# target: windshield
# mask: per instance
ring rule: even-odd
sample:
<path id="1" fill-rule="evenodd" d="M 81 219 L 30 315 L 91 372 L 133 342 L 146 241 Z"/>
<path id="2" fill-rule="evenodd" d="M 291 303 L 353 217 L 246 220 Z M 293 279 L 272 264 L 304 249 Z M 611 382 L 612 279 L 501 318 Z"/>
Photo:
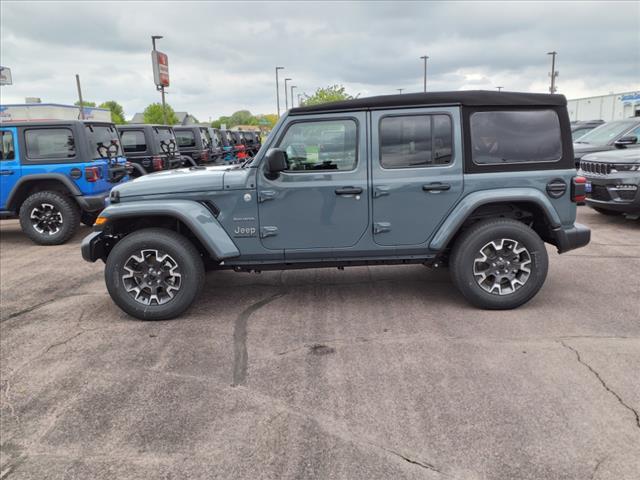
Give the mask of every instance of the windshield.
<path id="1" fill-rule="evenodd" d="M 615 121 L 604 124 L 590 131 L 578 139 L 577 143 L 586 143 L 598 146 L 606 145 L 637 124 L 637 121 L 631 120 L 629 121 Z"/>
<path id="2" fill-rule="evenodd" d="M 86 125 L 86 129 L 91 153 L 101 158 L 112 158 L 122 155 L 120 140 L 115 127 L 110 125 Z"/>

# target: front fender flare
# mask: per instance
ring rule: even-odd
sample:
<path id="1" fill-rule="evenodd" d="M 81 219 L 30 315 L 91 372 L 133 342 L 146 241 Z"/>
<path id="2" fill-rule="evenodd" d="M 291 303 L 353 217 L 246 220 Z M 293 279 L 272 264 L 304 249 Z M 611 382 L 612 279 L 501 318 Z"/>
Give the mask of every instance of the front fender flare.
<path id="1" fill-rule="evenodd" d="M 124 218 L 142 218 L 152 216 L 167 216 L 175 218 L 185 224 L 198 239 L 206 249 L 210 256 L 218 260 L 222 260 L 239 256 L 240 252 L 232 240 L 210 210 L 199 202 L 187 200 L 165 200 L 161 201 L 135 201 L 123 203 L 111 204 L 99 216 L 107 218 L 107 225 L 113 221 Z"/>
<path id="2" fill-rule="evenodd" d="M 556 210 L 549 199 L 539 190 L 532 188 L 504 188 L 506 189 L 485 190 L 474 192 L 464 197 L 456 206 L 439 228 L 429 244 L 429 248 L 434 251 L 442 251 L 451 239 L 475 209 L 486 204 L 506 202 L 533 202 L 543 209 L 552 228 L 561 227 L 561 220 Z"/>

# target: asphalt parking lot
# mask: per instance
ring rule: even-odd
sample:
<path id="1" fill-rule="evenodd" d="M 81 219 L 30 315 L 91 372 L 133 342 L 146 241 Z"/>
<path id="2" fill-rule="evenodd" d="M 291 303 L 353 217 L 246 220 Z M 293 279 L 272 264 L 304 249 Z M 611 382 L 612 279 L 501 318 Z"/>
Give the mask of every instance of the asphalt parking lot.
<path id="1" fill-rule="evenodd" d="M 262 275 L 210 272 L 202 298 L 186 317 L 174 321 L 140 322 L 124 315 L 110 300 L 102 279 L 103 265 L 82 262 L 78 243 L 88 231 L 85 227 L 71 243 L 56 247 L 36 247 L 21 233 L 16 220 L 1 223 L 1 432 L 0 479 L 211 479 L 330 479 L 639 479 L 640 471 L 640 222 L 603 216 L 581 206 L 578 220 L 593 228 L 590 246 L 561 256 L 551 252 L 548 281 L 536 298 L 516 311 L 484 312 L 468 306 L 449 281 L 448 272 L 412 266 L 269 272 Z"/>

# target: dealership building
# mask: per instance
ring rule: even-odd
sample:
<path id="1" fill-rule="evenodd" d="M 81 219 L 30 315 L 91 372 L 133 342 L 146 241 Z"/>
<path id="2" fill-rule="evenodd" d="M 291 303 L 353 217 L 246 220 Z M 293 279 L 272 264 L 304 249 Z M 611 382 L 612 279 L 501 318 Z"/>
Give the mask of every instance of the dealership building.
<path id="1" fill-rule="evenodd" d="M 567 106 L 571 121 L 601 120 L 608 121 L 640 116 L 640 91 L 627 92 L 568 100 Z"/>

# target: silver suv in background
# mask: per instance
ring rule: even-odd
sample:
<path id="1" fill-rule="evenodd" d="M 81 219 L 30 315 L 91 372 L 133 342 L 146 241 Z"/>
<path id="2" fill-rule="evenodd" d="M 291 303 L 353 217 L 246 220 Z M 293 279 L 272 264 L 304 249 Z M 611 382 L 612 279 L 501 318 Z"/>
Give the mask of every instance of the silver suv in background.
<path id="1" fill-rule="evenodd" d="M 613 150 L 617 148 L 635 148 L 640 146 L 638 140 L 640 137 L 640 118 L 631 118 L 627 119 L 608 122 L 594 129 L 577 139 L 573 144 L 576 166 L 576 168 L 579 168 L 580 161 L 584 155 L 591 153 Z"/>

